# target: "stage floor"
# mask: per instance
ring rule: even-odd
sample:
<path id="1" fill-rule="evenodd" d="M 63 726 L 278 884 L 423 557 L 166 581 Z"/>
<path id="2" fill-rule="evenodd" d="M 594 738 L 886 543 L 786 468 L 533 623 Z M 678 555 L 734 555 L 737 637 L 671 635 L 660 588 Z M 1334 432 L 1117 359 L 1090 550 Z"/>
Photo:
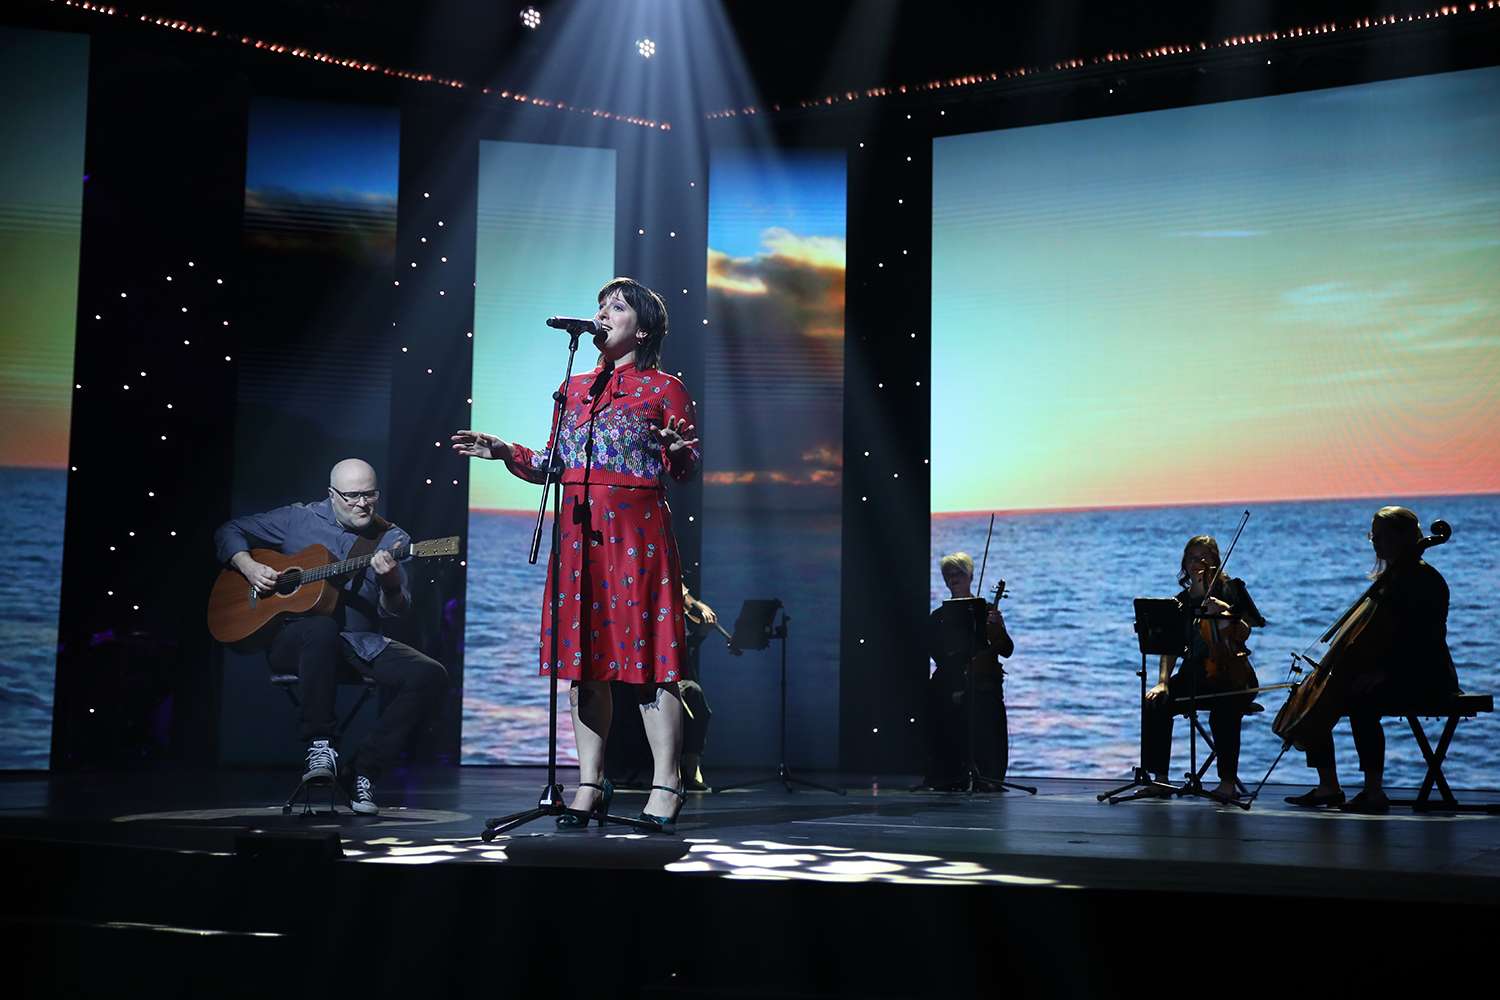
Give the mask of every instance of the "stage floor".
<path id="1" fill-rule="evenodd" d="M 1301 897 L 1493 903 L 1500 899 L 1500 815 L 1416 814 L 1399 806 L 1383 817 L 1295 809 L 1281 799 L 1308 786 L 1269 786 L 1250 812 L 1193 798 L 1101 804 L 1095 796 L 1120 782 L 1037 778 L 1038 792 L 974 795 L 910 791 L 902 781 L 857 784 L 821 773 L 802 777 L 848 788 L 846 797 L 809 789 L 788 793 L 778 783 L 719 794 L 689 793 L 675 836 L 636 834 L 623 827 L 562 832 L 546 817 L 486 844 L 479 837 L 485 818 L 531 808 L 546 780 L 543 768 L 447 768 L 405 770 L 376 789 L 383 809 L 379 817 L 357 817 L 341 806 L 335 815 L 283 815 L 281 805 L 297 777 L 283 772 L 224 770 L 6 775 L 0 779 L 0 838 L 8 841 L 228 855 L 245 833 L 338 832 L 347 864 L 617 868 L 743 880 L 1155 890 Z M 645 793 L 621 789 L 612 811 L 634 816 L 645 802 Z M 1462 802 L 1500 802 L 1500 792 L 1458 792 Z M 571 789 L 577 773 L 566 769 L 559 777 Z"/>

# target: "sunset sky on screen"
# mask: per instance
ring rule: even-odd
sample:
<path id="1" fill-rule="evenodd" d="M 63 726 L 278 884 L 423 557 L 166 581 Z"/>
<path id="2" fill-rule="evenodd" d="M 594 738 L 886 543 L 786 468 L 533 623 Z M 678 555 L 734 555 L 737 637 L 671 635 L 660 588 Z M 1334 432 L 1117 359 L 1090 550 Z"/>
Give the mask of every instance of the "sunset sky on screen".
<path id="1" fill-rule="evenodd" d="M 937 139 L 934 144 L 932 508 L 934 512 L 1500 491 L 1500 76 L 1486 69 L 1245 101 Z"/>

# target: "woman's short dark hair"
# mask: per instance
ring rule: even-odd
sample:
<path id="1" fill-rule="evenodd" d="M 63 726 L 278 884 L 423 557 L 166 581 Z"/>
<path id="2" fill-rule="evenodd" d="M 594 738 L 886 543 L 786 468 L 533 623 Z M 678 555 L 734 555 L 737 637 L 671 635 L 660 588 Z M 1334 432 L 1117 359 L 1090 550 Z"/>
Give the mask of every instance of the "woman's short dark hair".
<path id="1" fill-rule="evenodd" d="M 660 295 L 648 287 L 631 278 L 625 277 L 616 277 L 607 282 L 599 291 L 597 299 L 600 304 L 617 291 L 636 314 L 639 330 L 648 336 L 635 348 L 636 366 L 641 369 L 654 369 L 659 367 L 663 341 L 668 331 L 668 318 L 666 305 Z"/>

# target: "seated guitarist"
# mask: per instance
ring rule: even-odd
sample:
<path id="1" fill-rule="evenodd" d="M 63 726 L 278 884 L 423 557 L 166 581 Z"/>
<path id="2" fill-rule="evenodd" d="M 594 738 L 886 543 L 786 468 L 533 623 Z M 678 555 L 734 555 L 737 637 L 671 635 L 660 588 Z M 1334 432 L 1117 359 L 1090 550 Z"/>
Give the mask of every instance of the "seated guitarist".
<path id="1" fill-rule="evenodd" d="M 315 615 L 286 620 L 274 634 L 268 652 L 274 672 L 299 675 L 301 694 L 301 737 L 308 742 L 303 780 L 339 780 L 337 751 L 334 747 L 336 684 L 341 667 L 375 679 L 387 698 L 384 712 L 342 779 L 357 814 L 379 814 L 372 787 L 436 707 L 446 686 L 446 672 L 438 662 L 382 634 L 382 619 L 400 617 L 411 604 L 403 570 L 388 550 L 410 541 L 407 533 L 374 513 L 379 494 L 374 468 L 360 459 L 344 459 L 331 469 L 327 498 L 314 503 L 297 503 L 228 521 L 215 532 L 217 556 L 263 592 L 276 588 L 277 572 L 250 557 L 250 548 L 271 548 L 289 554 L 320 543 L 341 561 L 364 539 L 362 554 L 374 549 L 368 567 L 343 583 L 339 603 L 332 616 Z"/>

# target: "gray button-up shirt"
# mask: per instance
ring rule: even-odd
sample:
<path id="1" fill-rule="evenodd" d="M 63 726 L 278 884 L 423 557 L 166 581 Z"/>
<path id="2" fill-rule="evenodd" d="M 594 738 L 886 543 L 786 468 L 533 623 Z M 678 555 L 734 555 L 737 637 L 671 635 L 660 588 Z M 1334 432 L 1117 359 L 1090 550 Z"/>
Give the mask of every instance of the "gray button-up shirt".
<path id="1" fill-rule="evenodd" d="M 293 554 L 315 543 L 325 546 L 337 561 L 345 559 L 360 535 L 336 521 L 330 498 L 318 502 L 290 504 L 268 512 L 235 518 L 219 527 L 213 536 L 218 557 L 225 565 L 236 553 L 258 547 L 275 549 L 284 554 Z M 395 617 L 380 602 L 380 588 L 373 572 L 369 567 L 341 582 L 343 593 L 334 616 L 339 623 L 342 637 L 365 662 L 373 661 L 391 642 L 382 634 L 380 619 Z M 380 539 L 377 548 L 389 550 L 411 541 L 406 532 L 392 524 Z M 403 595 L 409 600 L 410 594 L 404 568 L 398 565 Z"/>

